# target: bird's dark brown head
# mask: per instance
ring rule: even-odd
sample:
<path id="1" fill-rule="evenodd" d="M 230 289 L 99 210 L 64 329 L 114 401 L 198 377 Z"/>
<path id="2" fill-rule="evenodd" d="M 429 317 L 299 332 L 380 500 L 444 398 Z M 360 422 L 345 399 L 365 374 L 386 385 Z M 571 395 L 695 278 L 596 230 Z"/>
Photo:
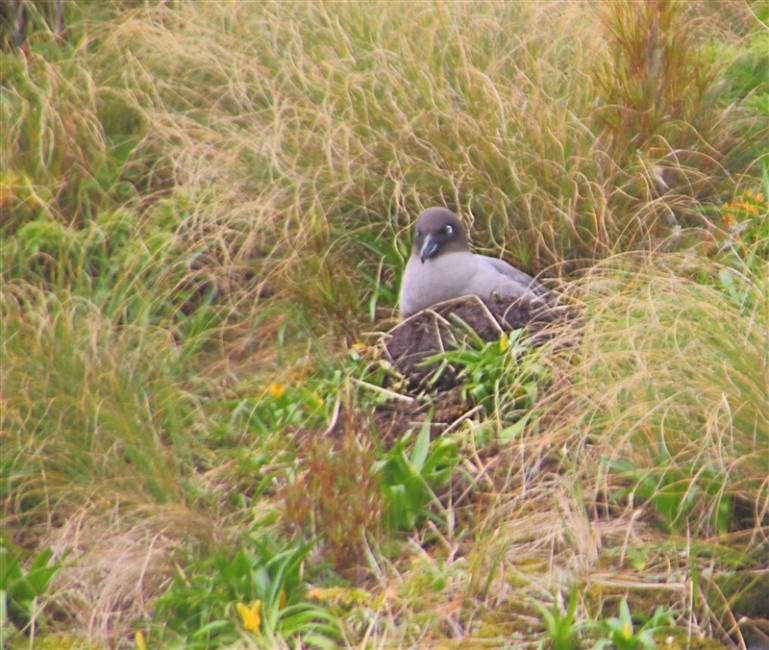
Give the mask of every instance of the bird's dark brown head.
<path id="1" fill-rule="evenodd" d="M 468 250 L 468 242 L 466 232 L 457 215 L 445 208 L 435 207 L 428 209 L 421 213 L 416 222 L 416 235 L 414 240 L 413 249 L 414 254 L 418 255 L 423 264 L 426 260 L 446 252 L 455 252 Z"/>

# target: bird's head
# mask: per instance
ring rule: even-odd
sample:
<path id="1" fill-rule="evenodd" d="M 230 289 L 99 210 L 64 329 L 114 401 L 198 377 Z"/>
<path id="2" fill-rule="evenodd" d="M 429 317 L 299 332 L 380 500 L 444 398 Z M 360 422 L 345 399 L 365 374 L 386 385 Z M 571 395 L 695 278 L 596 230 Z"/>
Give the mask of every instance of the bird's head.
<path id="1" fill-rule="evenodd" d="M 439 207 L 434 207 L 426 210 L 419 215 L 416 222 L 416 235 L 414 240 L 413 249 L 414 254 L 418 255 L 422 263 L 442 253 L 464 251 L 468 249 L 468 244 L 466 232 L 457 215 L 447 209 Z"/>

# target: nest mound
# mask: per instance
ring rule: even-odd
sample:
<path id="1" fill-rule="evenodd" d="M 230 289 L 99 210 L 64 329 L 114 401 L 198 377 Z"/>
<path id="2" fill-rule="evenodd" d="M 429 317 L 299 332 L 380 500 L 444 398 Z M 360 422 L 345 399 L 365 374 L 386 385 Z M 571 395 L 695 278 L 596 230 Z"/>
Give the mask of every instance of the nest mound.
<path id="1" fill-rule="evenodd" d="M 504 332 L 524 328 L 528 331 L 534 344 L 540 344 L 550 336 L 545 330 L 549 324 L 562 321 L 569 317 L 568 310 L 563 307 L 542 301 L 506 300 L 497 298 L 487 301 L 471 295 L 439 303 L 430 308 L 414 314 L 397 325 L 385 335 L 384 344 L 388 358 L 401 373 L 408 378 L 411 386 L 420 387 L 435 368 L 434 364 L 424 364 L 425 359 L 447 350 L 460 347 L 473 333 L 485 341 L 495 341 Z M 456 376 L 454 372 L 442 373 L 439 388 L 450 388 L 456 384 Z"/>

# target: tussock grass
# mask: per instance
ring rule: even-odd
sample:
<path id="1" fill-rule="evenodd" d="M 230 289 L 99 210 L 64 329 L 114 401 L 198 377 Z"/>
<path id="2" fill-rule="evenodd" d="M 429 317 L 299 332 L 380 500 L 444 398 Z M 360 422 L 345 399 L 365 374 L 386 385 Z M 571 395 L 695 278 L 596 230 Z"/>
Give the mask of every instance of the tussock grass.
<path id="1" fill-rule="evenodd" d="M 621 257 L 596 267 L 580 284 L 586 315 L 577 348 L 569 348 L 559 381 L 540 406 L 545 409 L 547 427 L 519 449 L 530 458 L 517 470 L 502 469 L 505 482 L 489 520 L 491 552 L 525 593 L 540 599 L 548 592 L 568 592 L 570 585 L 579 584 L 581 617 L 592 618 L 622 594 L 632 593 L 637 603 L 662 603 L 679 612 L 693 634 L 742 640 L 740 611 L 747 611 L 743 591 L 752 592 L 766 577 L 766 543 L 769 524 L 767 469 L 769 442 L 767 319 L 767 268 L 764 264 L 752 277 L 732 275 L 740 290 L 730 298 L 718 284 L 719 268 L 695 256 L 657 256 L 644 262 Z M 508 588 L 491 589 L 502 601 L 513 598 Z M 543 453 L 551 459 L 527 477 Z M 560 468 L 557 475 L 549 473 L 555 461 Z"/>
<path id="2" fill-rule="evenodd" d="M 334 322 L 350 323 L 366 295 L 377 289 L 354 280 L 372 259 L 361 239 L 365 232 L 389 242 L 408 227 L 413 212 L 433 203 L 448 204 L 474 223 L 479 240 L 495 243 L 529 271 L 654 243 L 674 225 L 697 220 L 692 210 L 730 180 L 720 161 L 740 141 L 715 98 L 717 69 L 698 48 L 692 26 L 672 5 L 653 5 L 639 16 L 626 7 L 602 22 L 579 5 L 435 5 L 408 12 L 399 3 L 381 3 L 372 22 L 370 7 L 359 4 L 221 7 L 207 3 L 152 7 L 124 17 L 107 42 L 115 48 L 124 75 L 136 80 L 135 105 L 152 135 L 144 140 L 146 155 L 173 171 L 174 182 L 195 196 L 209 197 L 193 224 L 217 233 L 230 258 L 272 288 Z M 618 69 L 643 67 L 646 81 L 669 99 L 655 119 L 648 117 L 648 107 L 634 104 L 639 92 Z M 664 33 L 657 60 L 639 59 L 644 30 L 660 23 Z M 674 193 L 661 197 L 655 183 L 656 163 L 677 174 Z M 394 281 L 402 253 L 394 249 L 386 259 L 384 282 Z M 627 116 L 618 123 L 609 117 L 612 111 Z"/>
<path id="3" fill-rule="evenodd" d="M 535 3 L 526 5 L 435 4 L 412 11 L 397 3 L 381 3 L 375 9 L 361 4 L 216 6 L 213 2 L 148 5 L 88 28 L 72 56 L 58 61 L 41 55 L 26 66 L 15 63 L 18 81 L 7 94 L 5 149 L 16 163 L 6 185 L 17 225 L 33 217 L 81 225 L 105 203 L 127 203 L 145 207 L 172 184 L 181 219 L 167 228 L 199 247 L 197 272 L 232 279 L 223 288 L 245 323 L 254 324 L 253 304 L 269 296 L 289 299 L 324 328 L 354 335 L 361 303 L 391 307 L 405 250 L 394 243 L 420 208 L 437 203 L 449 205 L 473 224 L 477 241 L 495 246 L 527 271 L 559 273 L 582 260 L 655 244 L 676 226 L 703 223 L 696 209 L 733 185 L 732 175 L 750 162 L 730 159 L 745 135 L 745 121 L 717 101 L 719 62 L 711 61 L 696 39 L 713 31 L 687 19 L 674 5 L 651 4 L 642 13 L 620 4 L 600 16 L 580 5 Z M 650 108 L 646 86 L 657 88 L 666 104 Z M 766 122 L 756 124 L 750 140 L 768 139 Z M 629 70 L 640 70 L 643 86 L 636 88 Z M 643 39 L 647 29 L 660 36 L 650 45 Z M 655 50 L 651 60 L 642 56 L 647 45 Z M 659 179 L 672 189 L 661 195 Z M 150 212 L 154 224 L 164 217 Z"/>
<path id="4" fill-rule="evenodd" d="M 136 199 L 142 174 L 141 165 L 130 159 L 134 147 L 142 135 L 141 115 L 125 100 L 128 96 L 125 88 L 116 87 L 118 81 L 94 61 L 93 46 L 83 34 L 84 25 L 79 24 L 75 38 L 83 39 L 68 46 L 45 42 L 45 50 L 33 50 L 26 58 L 3 51 L 3 70 L 8 83 L 4 84 L 0 106 L 3 128 L 1 139 L 4 167 L 2 178 L 3 207 L 6 215 L 1 228 L 5 235 L 32 219 L 42 219 L 81 226 L 97 217 L 99 209 Z"/>
<path id="5" fill-rule="evenodd" d="M 576 584 L 580 621 L 616 614 L 618 599 L 629 594 L 634 613 L 668 606 L 690 634 L 740 640 L 743 616 L 762 617 L 745 606 L 766 574 L 767 504 L 767 279 L 759 241 L 749 262 L 720 266 L 703 257 L 660 254 L 704 239 L 712 254 L 740 237 L 742 224 L 728 224 L 723 200 L 738 205 L 747 186 L 756 191 L 769 132 L 759 71 L 765 60 L 754 10 L 743 4 L 612 3 L 599 8 L 581 3 L 127 3 L 68 4 L 63 40 L 40 28 L 26 52 L 2 51 L 0 205 L 2 444 L 0 492 L 7 536 L 24 548 L 49 547 L 69 557 L 50 600 L 69 625 L 110 646 L 123 642 L 174 574 L 174 560 L 248 544 L 251 533 L 287 529 L 278 497 L 293 488 L 303 509 L 289 522 L 307 534 L 334 531 L 324 542 L 365 589 L 345 605 L 329 604 L 349 646 L 423 645 L 440 641 L 528 647 L 544 640 L 538 605 L 563 600 Z M 339 450 L 325 440 L 307 446 L 304 468 L 295 444 L 316 433 L 318 412 L 337 413 L 341 403 L 372 411 L 382 400 L 350 399 L 344 363 L 327 353 L 392 319 L 411 221 L 422 207 L 444 204 L 464 216 L 478 244 L 530 271 L 558 276 L 584 314 L 584 330 L 563 332 L 538 358 L 554 381 L 510 444 L 485 447 L 482 441 L 509 424 L 520 386 L 496 398 L 487 420 L 478 408 L 447 424 L 462 455 L 453 481 L 439 493 L 441 516 L 405 536 L 346 536 L 345 527 L 365 528 L 380 511 L 365 469 L 378 443 L 374 416 Z M 210 581 L 227 593 L 229 577 L 215 574 Z M 572 283 L 567 275 L 608 259 Z M 334 506 L 347 493 L 353 502 L 348 513 Z M 321 472 L 324 454 L 339 453 Z M 420 425 L 422 410 L 403 420 Z"/>
<path id="6" fill-rule="evenodd" d="M 48 293 L 28 285 L 12 284 L 3 288 L 0 382 L 4 391 L 1 417 L 3 533 L 23 546 L 41 544 L 67 559 L 50 595 L 56 611 L 68 621 L 66 628 L 102 642 L 127 636 L 132 618 L 148 613 L 147 597 L 163 587 L 172 572 L 172 552 L 191 540 L 209 542 L 227 535 L 226 527 L 211 517 L 218 509 L 218 496 L 202 494 L 203 480 L 190 472 L 191 467 L 208 465 L 205 449 L 195 441 L 206 436 L 210 426 L 209 415 L 202 409 L 200 391 L 207 392 L 202 381 L 183 381 L 185 352 L 166 329 L 117 322 L 108 317 L 101 306 L 77 296 Z"/>
<path id="7" fill-rule="evenodd" d="M 752 521 L 761 531 L 767 522 L 766 450 L 769 445 L 769 404 L 765 398 L 769 390 L 767 266 L 746 277 L 726 268 L 709 268 L 691 257 L 658 258 L 649 265 L 620 272 L 599 268 L 587 282 L 590 315 L 583 333 L 582 363 L 576 372 L 579 393 L 578 420 L 591 434 L 581 437 L 609 461 L 624 457 L 643 471 L 660 477 L 669 468 L 682 471 L 676 493 L 684 500 L 691 495 L 699 516 L 685 518 L 689 525 L 708 535 L 716 534 L 716 513 L 723 498 L 747 498 L 753 509 Z M 695 282 L 688 273 L 709 274 L 713 283 Z M 727 294 L 720 285 L 728 281 L 733 291 Z"/>
<path id="8" fill-rule="evenodd" d="M 185 502 L 181 468 L 192 460 L 188 435 L 200 421 L 199 399 L 186 392 L 169 371 L 178 363 L 178 350 L 166 332 L 128 326 L 117 328 L 93 305 L 77 298 L 65 299 L 31 289 L 3 295 L 3 360 L 2 377 L 7 407 L 3 413 L 6 449 L 14 452 L 3 456 L 14 479 L 5 488 L 12 497 L 12 510 L 29 514 L 38 502 L 48 511 L 119 493 L 121 502 Z"/>

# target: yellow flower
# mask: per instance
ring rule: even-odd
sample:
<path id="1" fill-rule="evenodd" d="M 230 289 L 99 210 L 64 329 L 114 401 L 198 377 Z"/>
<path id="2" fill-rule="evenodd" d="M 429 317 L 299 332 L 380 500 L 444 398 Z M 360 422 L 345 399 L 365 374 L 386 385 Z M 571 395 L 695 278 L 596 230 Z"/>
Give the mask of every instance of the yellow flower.
<path id="1" fill-rule="evenodd" d="M 764 195 L 762 192 L 758 192 L 755 196 L 755 200 L 759 203 L 763 203 L 765 199 Z"/>
<path id="2" fill-rule="evenodd" d="M 280 399 L 284 395 L 286 387 L 284 383 L 271 383 L 268 388 L 269 393 L 275 400 Z"/>
<path id="3" fill-rule="evenodd" d="M 733 215 L 728 212 L 726 212 L 722 214 L 722 219 L 724 224 L 727 228 L 731 228 L 735 223 L 735 219 Z"/>
<path id="4" fill-rule="evenodd" d="M 257 600 L 252 603 L 250 607 L 240 602 L 237 603 L 236 607 L 244 628 L 248 631 L 254 632 L 258 632 L 261 620 L 260 613 L 261 601 Z"/>
<path id="5" fill-rule="evenodd" d="M 503 333 L 500 337 L 499 342 L 499 347 L 501 352 L 505 352 L 509 347 L 510 343 L 509 342 L 509 338 L 507 333 Z"/>
<path id="6" fill-rule="evenodd" d="M 625 621 L 624 625 L 623 626 L 623 635 L 625 639 L 629 639 L 632 638 L 633 634 L 633 630 L 632 623 L 629 621 Z"/>
<path id="7" fill-rule="evenodd" d="M 750 214 L 757 214 L 758 210 L 757 206 L 751 204 L 745 201 L 737 203 L 734 207 Z"/>
<path id="8" fill-rule="evenodd" d="M 349 349 L 349 356 L 354 360 L 360 360 L 367 352 L 368 348 L 365 344 L 360 342 L 356 342 L 351 345 Z"/>
<path id="9" fill-rule="evenodd" d="M 147 645 L 143 634 L 141 630 L 137 630 L 135 634 L 135 643 L 137 650 L 147 650 Z"/>

